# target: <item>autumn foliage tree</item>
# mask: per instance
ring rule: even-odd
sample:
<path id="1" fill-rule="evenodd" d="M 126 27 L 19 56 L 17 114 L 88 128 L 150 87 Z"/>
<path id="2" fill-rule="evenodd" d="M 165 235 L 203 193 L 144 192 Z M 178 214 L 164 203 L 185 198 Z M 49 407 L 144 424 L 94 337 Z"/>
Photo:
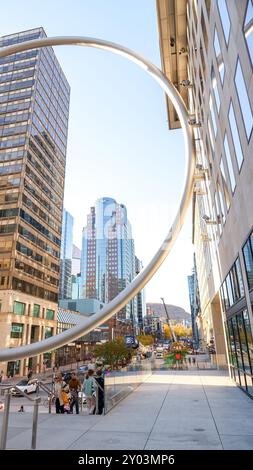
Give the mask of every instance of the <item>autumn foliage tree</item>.
<path id="1" fill-rule="evenodd" d="M 112 369 L 116 368 L 120 363 L 128 361 L 131 357 L 131 352 L 130 348 L 126 347 L 123 338 L 116 338 L 115 340 L 107 342 L 97 346 L 94 350 L 94 356 L 97 358 L 103 358 L 105 363 L 110 365 Z"/>
<path id="2" fill-rule="evenodd" d="M 154 337 L 151 335 L 140 335 L 138 336 L 137 337 L 138 341 L 144 346 L 148 346 L 153 344 L 154 342 Z"/>

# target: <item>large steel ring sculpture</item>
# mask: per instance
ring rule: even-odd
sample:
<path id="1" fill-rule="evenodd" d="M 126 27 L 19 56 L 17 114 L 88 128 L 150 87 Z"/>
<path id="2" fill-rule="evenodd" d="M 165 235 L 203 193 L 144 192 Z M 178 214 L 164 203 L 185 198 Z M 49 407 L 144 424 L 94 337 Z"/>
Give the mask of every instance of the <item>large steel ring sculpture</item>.
<path id="1" fill-rule="evenodd" d="M 169 81 L 159 68 L 154 65 L 148 60 L 131 50 L 120 45 L 103 40 L 94 38 L 80 37 L 54 37 L 52 38 L 42 38 L 0 48 L 0 57 L 4 57 L 27 50 L 59 45 L 78 45 L 96 48 L 112 52 L 126 58 L 135 63 L 143 69 L 156 80 L 174 106 L 180 121 L 182 127 L 185 145 L 186 165 L 186 171 L 183 191 L 176 216 L 167 236 L 155 255 L 148 264 L 136 277 L 132 282 L 111 301 L 107 304 L 98 312 L 83 320 L 79 324 L 60 334 L 35 343 L 13 348 L 8 348 L 0 350 L 0 360 L 3 361 L 15 360 L 27 357 L 31 357 L 60 347 L 88 333 L 96 327 L 110 318 L 128 303 L 147 283 L 155 273 L 168 255 L 177 237 L 184 222 L 191 199 L 193 188 L 195 161 L 195 150 L 192 125 L 189 122 L 189 117 L 188 112 L 182 99 L 174 85 Z"/>

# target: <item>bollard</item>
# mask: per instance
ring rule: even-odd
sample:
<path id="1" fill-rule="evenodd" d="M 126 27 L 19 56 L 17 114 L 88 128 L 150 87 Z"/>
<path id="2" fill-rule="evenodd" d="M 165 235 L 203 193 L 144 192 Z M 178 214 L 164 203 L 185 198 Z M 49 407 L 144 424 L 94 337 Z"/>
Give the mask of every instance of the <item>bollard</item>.
<path id="1" fill-rule="evenodd" d="M 38 419 L 39 404 L 41 400 L 40 398 L 36 398 L 35 401 L 34 406 L 33 417 L 32 432 L 32 436 L 31 449 L 35 450 L 36 448 L 37 429 Z"/>
<path id="2" fill-rule="evenodd" d="M 10 390 L 6 390 L 5 393 L 4 413 L 3 418 L 2 428 L 0 444 L 0 449 L 2 450 L 6 449 L 7 435 L 8 430 L 9 412 L 10 404 L 11 394 Z"/>

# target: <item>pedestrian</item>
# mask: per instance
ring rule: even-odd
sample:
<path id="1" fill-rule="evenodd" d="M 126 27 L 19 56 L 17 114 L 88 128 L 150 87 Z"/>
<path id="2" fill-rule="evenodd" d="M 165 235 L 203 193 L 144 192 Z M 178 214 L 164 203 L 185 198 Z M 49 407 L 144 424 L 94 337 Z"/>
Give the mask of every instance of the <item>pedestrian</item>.
<path id="1" fill-rule="evenodd" d="M 20 412 L 24 412 L 24 407 L 25 406 L 21 405 L 19 410 L 17 411 Z"/>
<path id="2" fill-rule="evenodd" d="M 188 360 L 190 366 L 191 364 L 191 357 L 188 357 Z"/>
<path id="3" fill-rule="evenodd" d="M 94 377 L 94 371 L 93 369 L 89 369 L 85 380 L 83 386 L 83 391 L 86 397 L 87 403 L 88 412 L 91 416 L 92 415 L 95 407 L 95 400 L 94 393 L 96 390 L 96 385 Z"/>
<path id="4" fill-rule="evenodd" d="M 76 412 L 76 414 L 79 414 L 79 392 L 81 389 L 81 384 L 75 373 L 72 373 L 71 375 L 71 379 L 69 382 L 69 388 L 71 396 L 70 408 L 70 412 L 72 415 L 74 406 L 75 406 Z"/>
<path id="5" fill-rule="evenodd" d="M 64 405 L 65 393 L 61 393 L 67 391 L 67 386 L 66 382 L 63 381 L 61 372 L 55 376 L 54 389 L 53 391 L 55 399 L 56 413 L 59 414 L 64 414 Z"/>
<path id="6" fill-rule="evenodd" d="M 195 365 L 196 361 L 195 357 L 193 357 L 192 360 L 194 365 Z"/>
<path id="7" fill-rule="evenodd" d="M 32 377 L 32 370 L 30 367 L 28 370 L 27 378 L 29 381 Z"/>
<path id="8" fill-rule="evenodd" d="M 97 388 L 98 398 L 97 402 L 98 406 L 98 410 L 95 410 L 96 414 L 102 415 L 101 414 L 103 413 L 104 405 L 104 382 L 103 373 L 101 369 L 99 369 L 98 371 L 97 369 L 95 380 L 97 384 Z"/>
<path id="9" fill-rule="evenodd" d="M 4 375 L 3 369 L 2 371 L 1 369 L 0 378 L 0 383 L 2 383 Z"/>

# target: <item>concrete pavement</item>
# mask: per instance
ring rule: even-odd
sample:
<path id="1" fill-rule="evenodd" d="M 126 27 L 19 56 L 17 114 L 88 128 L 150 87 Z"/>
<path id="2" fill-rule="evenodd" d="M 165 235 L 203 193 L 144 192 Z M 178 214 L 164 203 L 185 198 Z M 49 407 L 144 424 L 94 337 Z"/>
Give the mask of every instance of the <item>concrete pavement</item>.
<path id="1" fill-rule="evenodd" d="M 156 372 L 143 384 L 119 404 L 106 416 L 68 415 L 39 415 L 37 449 L 76 449 L 84 450 L 95 449 L 146 450 L 208 449 L 212 450 L 231 449 L 253 449 L 253 402 L 239 389 L 230 380 L 226 372 L 216 371 L 168 371 Z M 7 448 L 18 449 L 30 448 L 32 413 L 11 413 Z"/>

